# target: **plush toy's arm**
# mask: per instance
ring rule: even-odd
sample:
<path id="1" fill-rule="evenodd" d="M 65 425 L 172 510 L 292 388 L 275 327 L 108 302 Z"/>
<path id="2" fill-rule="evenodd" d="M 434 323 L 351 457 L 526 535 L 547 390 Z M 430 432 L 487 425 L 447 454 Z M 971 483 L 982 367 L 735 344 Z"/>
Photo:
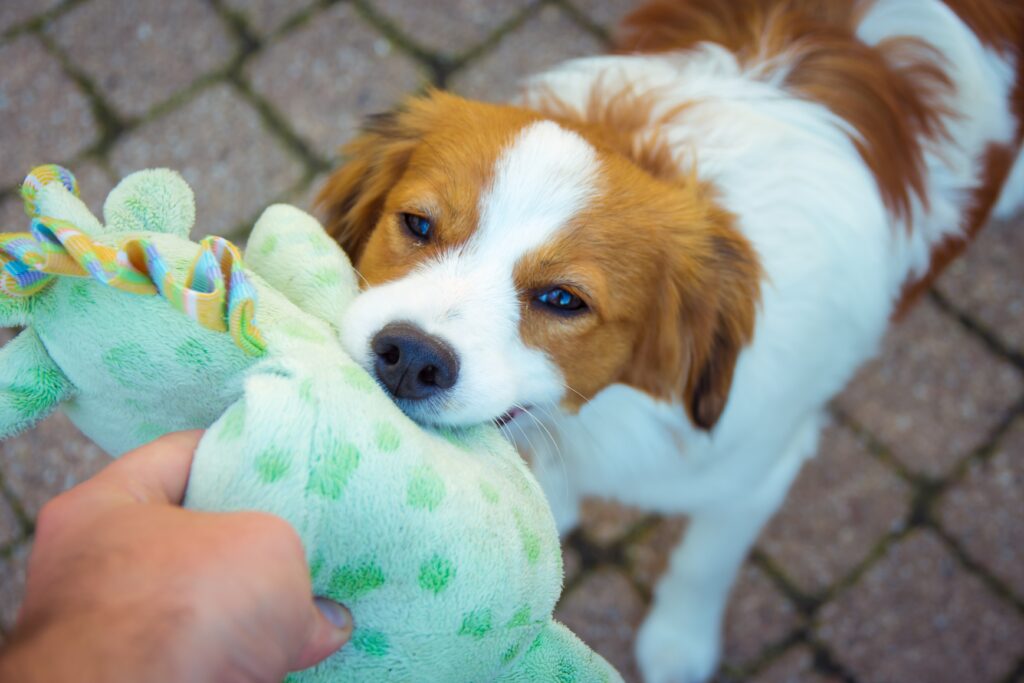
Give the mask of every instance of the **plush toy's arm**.
<path id="1" fill-rule="evenodd" d="M 51 412 L 54 408 L 74 393 L 74 387 L 52 361 L 37 334 L 32 329 L 26 329 L 0 350 L 0 440 L 7 438 L 31 426 Z"/>
<path id="2" fill-rule="evenodd" d="M 5 328 L 21 326 L 28 324 L 29 320 L 31 303 L 29 298 L 9 297 L 0 292 L 0 328 Z"/>
<path id="3" fill-rule="evenodd" d="M 494 683 L 531 683 L 571 681 L 575 683 L 622 683 L 622 677 L 613 667 L 576 637 L 567 627 L 552 620 L 544 627 L 530 646 L 509 667 Z"/>
<path id="4" fill-rule="evenodd" d="M 300 308 L 332 325 L 337 326 L 345 309 L 358 290 L 354 270 L 344 252 L 324 231 L 315 218 L 292 206 L 279 204 L 265 210 L 251 233 L 245 255 L 246 265 Z"/>

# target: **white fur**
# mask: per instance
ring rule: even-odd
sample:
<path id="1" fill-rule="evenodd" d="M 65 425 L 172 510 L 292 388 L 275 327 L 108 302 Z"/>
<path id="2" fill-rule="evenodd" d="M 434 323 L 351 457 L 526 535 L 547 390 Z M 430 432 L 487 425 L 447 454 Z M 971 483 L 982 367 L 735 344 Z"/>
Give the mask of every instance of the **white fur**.
<path id="1" fill-rule="evenodd" d="M 927 146 L 928 209 L 915 201 L 908 230 L 887 212 L 875 181 L 850 139 L 851 128 L 822 105 L 792 96 L 782 88 L 793 57 L 786 55 L 743 68 L 726 49 L 708 44 L 687 53 L 599 57 L 571 61 L 527 83 L 523 103 L 537 103 L 548 90 L 584 111 L 593 87 L 630 86 L 637 94 L 657 93 L 650 133 L 665 136 L 682 164 L 713 183 L 760 258 L 766 274 L 754 339 L 739 358 L 727 408 L 711 434 L 693 428 L 680 405 L 661 404 L 643 393 L 621 385 L 610 386 L 573 417 L 554 411 L 516 419 L 508 426 L 523 451 L 529 454 L 563 531 L 576 523 L 580 498 L 597 495 L 669 514 L 692 514 L 689 531 L 657 589 L 654 604 L 637 642 L 638 661 L 648 683 L 705 681 L 717 664 L 722 613 L 733 578 L 759 531 L 783 499 L 803 460 L 813 455 L 826 403 L 875 351 L 905 281 L 926 271 L 931 248 L 961 228 L 965 199 L 979 181 L 978 161 L 988 144 L 1009 142 L 1014 127 L 1007 102 L 1015 65 L 984 48 L 959 19 L 938 0 L 878 0 L 857 31 L 870 44 L 898 35 L 919 36 L 947 57 L 955 91 L 948 101 L 950 138 Z M 479 247 L 449 257 L 397 283 L 368 291 L 356 303 L 363 344 L 373 326 L 393 319 L 412 319 L 430 331 L 440 331 L 464 353 L 476 353 L 490 375 L 484 378 L 470 370 L 457 404 L 447 408 L 441 419 L 457 423 L 500 414 L 514 404 L 553 406 L 563 395 L 562 379 L 550 361 L 519 343 L 509 275 L 516 259 L 554 234 L 596 188 L 594 155 L 580 141 L 549 127 L 535 146 L 521 138 L 500 165 L 499 180 L 485 208 Z M 1024 173 L 1019 162 L 999 209 L 1007 211 L 1024 199 Z M 653 123 L 683 102 L 690 103 L 665 127 Z M 450 305 L 459 311 L 458 325 L 442 322 Z M 557 198 L 534 207 L 534 201 L 551 193 Z M 520 225 L 531 225 L 528 233 L 508 235 Z M 502 349 L 487 356 L 475 346 Z"/>
<path id="2" fill-rule="evenodd" d="M 985 48 L 942 3 L 880 0 L 867 15 L 858 34 L 869 43 L 904 33 L 925 39 L 950 59 L 956 94 L 946 103 L 959 117 L 947 120 L 951 138 L 926 149 L 929 211 L 915 202 L 910 232 L 888 216 L 875 183 L 847 135 L 849 128 L 822 106 L 786 95 L 779 85 L 788 66 L 784 58 L 743 70 L 729 52 L 710 44 L 687 54 L 590 58 L 570 62 L 527 83 L 525 103 L 549 89 L 582 110 L 595 83 L 609 89 L 628 84 L 638 93 L 657 92 L 661 103 L 652 113 L 652 120 L 683 101 L 692 103 L 664 133 L 684 166 L 692 166 L 722 191 L 724 205 L 739 216 L 739 227 L 760 254 L 766 274 L 754 341 L 740 356 L 727 408 L 712 435 L 694 430 L 681 407 L 663 404 L 625 386 L 611 386 L 574 416 L 542 417 L 543 426 L 521 419 L 509 426 L 533 461 L 563 530 L 575 524 L 580 497 L 601 496 L 670 514 L 690 513 L 693 521 L 655 593 L 656 600 L 637 640 L 638 661 L 648 683 L 705 681 L 713 672 L 718 658 L 721 620 L 729 587 L 751 543 L 782 500 L 802 461 L 813 454 L 825 403 L 842 388 L 859 365 L 874 353 L 904 281 L 927 270 L 930 249 L 947 235 L 961 231 L 965 197 L 979 182 L 978 160 L 988 144 L 1010 142 L 1014 126 L 1007 102 L 1015 66 Z M 999 210 L 1011 212 L 1024 200 L 1024 172 L 1019 161 Z"/>
<path id="3" fill-rule="evenodd" d="M 518 336 L 521 298 L 513 280 L 513 268 L 523 255 L 552 239 L 598 193 L 599 173 L 595 150 L 581 137 L 549 121 L 528 125 L 498 159 L 492 187 L 481 196 L 479 228 L 466 244 L 421 267 L 405 278 L 371 289 L 359 296 L 346 313 L 342 342 L 349 353 L 372 373 L 371 339 L 386 323 L 408 321 L 449 343 L 460 359 L 459 379 L 453 389 L 431 405 L 402 405 L 412 416 L 423 421 L 460 425 L 478 423 L 504 413 L 523 397 L 539 403 L 558 403 L 565 389 L 559 369 L 541 351 L 527 347 Z"/>

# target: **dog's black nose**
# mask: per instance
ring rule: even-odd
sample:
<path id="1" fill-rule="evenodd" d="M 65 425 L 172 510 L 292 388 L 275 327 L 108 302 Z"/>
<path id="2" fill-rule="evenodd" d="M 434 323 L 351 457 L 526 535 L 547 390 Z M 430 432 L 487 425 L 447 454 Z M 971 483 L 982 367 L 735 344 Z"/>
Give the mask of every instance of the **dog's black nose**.
<path id="1" fill-rule="evenodd" d="M 429 398 L 453 386 L 457 379 L 459 367 L 458 358 L 452 349 L 438 338 L 429 335 L 417 327 L 406 322 L 386 325 L 372 340 L 371 347 L 375 355 L 375 371 L 380 380 L 396 398 L 419 400 Z"/>

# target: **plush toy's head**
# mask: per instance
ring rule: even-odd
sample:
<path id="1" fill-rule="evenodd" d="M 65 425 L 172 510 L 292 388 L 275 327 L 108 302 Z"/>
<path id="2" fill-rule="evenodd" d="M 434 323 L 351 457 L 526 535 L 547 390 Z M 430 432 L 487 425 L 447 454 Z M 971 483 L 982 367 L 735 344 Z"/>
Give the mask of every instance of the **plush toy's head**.
<path id="1" fill-rule="evenodd" d="M 0 352 L 0 439 L 27 427 L 59 403 L 87 434 L 116 454 L 175 428 L 209 428 L 196 454 L 185 504 L 207 510 L 257 509 L 278 514 L 293 524 L 305 543 L 315 592 L 348 605 L 356 626 L 352 642 L 318 667 L 292 676 L 303 681 L 619 681 L 617 673 L 550 617 L 561 586 L 561 557 L 553 522 L 540 490 L 521 459 L 491 426 L 437 433 L 411 422 L 340 348 L 337 325 L 356 288 L 349 261 L 310 216 L 288 206 L 268 208 L 251 235 L 244 269 L 236 249 L 215 237 L 197 245 L 186 238 L 194 216 L 191 192 L 176 173 L 150 170 L 126 178 L 106 200 L 104 226 L 76 198 L 73 177 L 52 166 L 31 175 L 24 191 L 33 233 L 0 237 L 0 326 L 28 326 Z"/>

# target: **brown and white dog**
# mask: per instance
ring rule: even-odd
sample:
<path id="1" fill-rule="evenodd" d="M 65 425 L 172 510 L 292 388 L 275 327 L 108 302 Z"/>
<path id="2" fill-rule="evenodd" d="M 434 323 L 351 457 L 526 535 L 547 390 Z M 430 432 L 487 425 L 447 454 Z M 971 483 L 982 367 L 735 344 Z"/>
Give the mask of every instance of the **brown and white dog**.
<path id="1" fill-rule="evenodd" d="M 647 683 L 704 681 L 716 667 L 723 607 L 739 565 L 806 458 L 813 455 L 826 403 L 874 351 L 893 314 L 956 254 L 993 212 L 1008 214 L 1023 205 L 1024 4 L 1016 0 L 677 0 L 652 3 L 631 16 L 618 55 L 574 60 L 529 80 L 516 106 L 485 104 L 434 91 L 374 120 L 345 150 L 349 160 L 327 183 L 319 198 L 331 231 L 356 261 L 367 285 L 345 315 L 343 343 L 412 417 L 425 423 L 462 425 L 497 419 L 530 459 L 564 531 L 574 526 L 581 496 L 606 497 L 665 513 L 688 513 L 693 517 L 639 634 L 636 653 Z"/>

